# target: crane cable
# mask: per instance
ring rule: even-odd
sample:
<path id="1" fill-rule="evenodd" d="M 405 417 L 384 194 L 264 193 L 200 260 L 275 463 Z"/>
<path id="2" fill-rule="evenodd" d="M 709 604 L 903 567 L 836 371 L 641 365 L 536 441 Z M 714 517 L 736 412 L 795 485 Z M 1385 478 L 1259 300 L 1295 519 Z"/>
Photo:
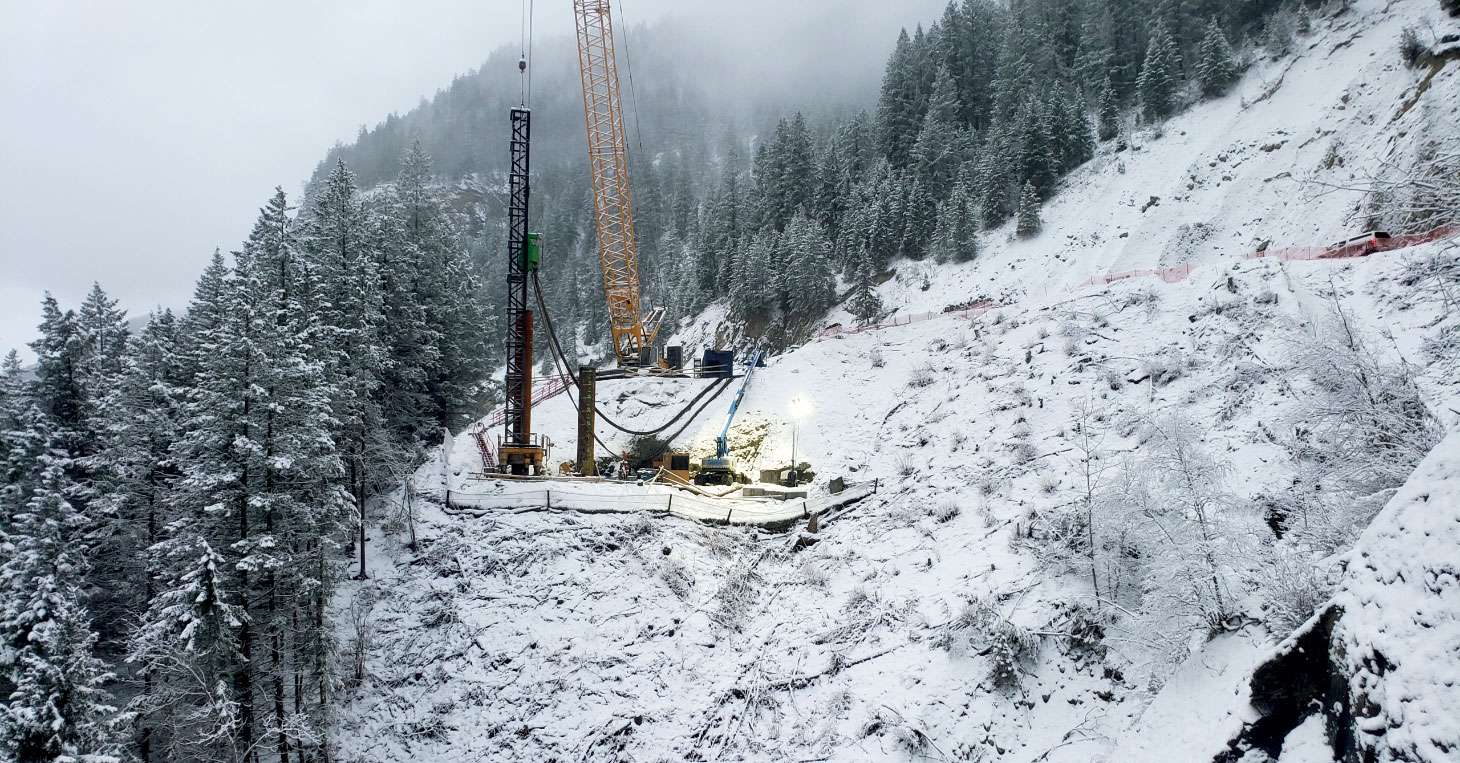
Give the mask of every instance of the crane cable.
<path id="1" fill-rule="evenodd" d="M 631 47 L 629 37 L 629 26 L 623 8 L 623 0 L 618 0 L 619 10 L 619 18 L 622 24 L 626 67 L 628 72 L 631 97 L 631 107 L 634 117 L 634 126 L 639 149 L 639 154 L 642 160 L 644 152 L 640 117 L 638 107 L 636 90 L 632 64 Z"/>
<path id="2" fill-rule="evenodd" d="M 555 363 L 561 360 L 560 374 L 565 375 L 576 385 L 579 379 L 573 372 L 556 334 L 551 315 L 542 292 L 538 276 L 534 272 L 533 277 L 534 288 L 538 306 L 543 315 L 548 332 Z M 658 435 L 676 423 L 717 385 L 713 383 L 701 391 L 683 408 L 677 414 L 662 425 L 652 430 L 643 431 L 629 429 L 619 424 L 606 414 L 595 404 L 594 409 L 598 416 L 611 427 L 623 433 L 633 436 L 645 437 Z"/>
<path id="3" fill-rule="evenodd" d="M 525 107 L 530 107 L 531 101 L 531 67 L 533 36 L 533 24 L 535 12 L 535 0 L 523 0 L 520 27 L 520 56 L 519 67 L 521 80 L 520 85 L 520 102 Z"/>

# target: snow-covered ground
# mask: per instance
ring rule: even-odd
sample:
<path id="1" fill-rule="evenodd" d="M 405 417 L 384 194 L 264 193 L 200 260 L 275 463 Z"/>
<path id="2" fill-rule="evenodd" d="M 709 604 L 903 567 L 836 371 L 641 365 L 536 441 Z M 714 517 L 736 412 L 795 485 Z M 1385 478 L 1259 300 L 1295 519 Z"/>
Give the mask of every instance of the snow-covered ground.
<path id="1" fill-rule="evenodd" d="M 912 314 L 988 296 L 1006 305 L 976 318 L 948 317 L 809 343 L 759 370 L 731 437 L 748 467 L 783 466 L 790 458 L 793 398 L 812 402 L 795 446 L 823 486 L 829 478 L 878 479 L 884 488 L 823 528 L 815 546 L 796 548 L 799 533 L 716 526 L 645 513 L 601 514 L 523 508 L 459 515 L 419 500 L 414 551 L 399 525 L 371 530 L 372 580 L 342 592 L 342 610 L 373 600 L 364 683 L 352 684 L 335 734 L 342 760 L 827 760 L 1210 761 L 1253 716 L 1246 699 L 1251 671 L 1284 637 L 1250 624 L 1210 641 L 1195 638 L 1183 663 L 1112 626 L 1098 646 L 1072 637 L 1089 583 L 1045 568 L 1028 530 L 1039 516 L 1077 499 L 1081 462 L 1074 421 L 1096 415 L 1108 459 L 1137 450 L 1136 422 L 1176 411 L 1205 424 L 1204 446 L 1232 465 L 1230 490 L 1242 499 L 1289 484 L 1293 468 L 1273 434 L 1305 388 L 1292 371 L 1294 346 L 1333 318 L 1335 306 L 1388 358 L 1413 365 L 1424 401 L 1448 432 L 1460 428 L 1460 368 L 1425 345 L 1460 320 L 1434 292 L 1405 278 L 1445 242 L 1358 260 L 1299 262 L 1244 259 L 1260 240 L 1278 246 L 1323 244 L 1353 231 L 1356 198 L 1297 182 L 1311 176 L 1344 183 L 1409 145 L 1402 136 L 1430 118 L 1455 119 L 1460 65 L 1442 70 L 1418 106 L 1395 119 L 1417 75 L 1398 66 L 1397 31 L 1430 10 L 1430 2 L 1360 0 L 1334 26 L 1304 40 L 1298 58 L 1258 64 L 1230 97 L 1193 109 L 1123 153 L 1105 154 L 1075 174 L 1045 212 L 1045 234 L 1027 243 L 990 233 L 977 260 L 959 267 L 904 262 L 880 293 L 887 305 Z M 600 403 L 626 426 L 657 425 L 709 381 L 629 380 L 601 383 Z M 1348 584 L 1340 594 L 1377 607 L 1353 622 L 1360 639 L 1377 630 L 1390 650 L 1414 642 L 1415 617 L 1386 607 L 1388 567 L 1365 565 L 1372 582 Z M 422 493 L 508 491 L 470 476 L 480 468 L 475 445 L 465 433 L 416 476 Z M 1010 622 L 1036 639 L 1017 681 L 1001 680 L 990 661 L 998 646 L 964 624 Z M 1407 487 L 1363 542 L 1407 547 L 1406 532 L 1458 525 L 1405 519 L 1421 509 L 1423 489 Z M 1377 703 L 1413 724 L 1453 725 L 1453 689 L 1415 675 L 1404 684 L 1431 686 L 1423 710 L 1396 696 Z M 575 410 L 560 396 L 535 411 L 535 428 L 553 437 L 560 456 L 574 452 Z M 1135 279 L 1092 288 L 1078 285 L 1104 273 L 1187 263 L 1197 267 L 1182 283 Z M 1288 736 L 1283 763 L 1325 760 L 1322 723 L 1306 722 Z M 732 397 L 725 393 L 690 425 L 680 443 L 705 454 Z M 1421 614 L 1454 631 L 1453 567 Z M 1453 468 L 1454 436 L 1440 444 L 1429 470 Z M 1249 508 L 1234 520 L 1261 543 L 1261 519 Z M 1436 489 L 1434 511 L 1457 512 L 1452 495 Z M 696 336 L 712 334 L 720 314 L 706 315 Z M 1438 660 L 1455 653 L 1451 639 L 1433 645 Z M 1322 168 L 1335 142 L 1345 164 Z M 617 448 L 628 440 L 603 426 L 601 435 Z M 645 495 L 634 485 L 598 489 Z"/>

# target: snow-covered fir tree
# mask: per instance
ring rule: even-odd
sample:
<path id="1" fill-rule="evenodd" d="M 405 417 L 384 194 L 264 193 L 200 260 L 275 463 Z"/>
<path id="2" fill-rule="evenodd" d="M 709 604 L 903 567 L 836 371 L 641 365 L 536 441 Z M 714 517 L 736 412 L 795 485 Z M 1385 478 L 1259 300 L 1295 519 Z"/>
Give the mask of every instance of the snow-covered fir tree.
<path id="1" fill-rule="evenodd" d="M 0 516 L 8 517 L 0 542 L 0 674 L 10 689 L 0 720 L 0 754 L 19 763 L 62 760 L 113 761 L 122 746 L 115 731 L 120 720 L 103 685 L 112 677 L 94 651 L 97 638 L 90 625 L 83 594 L 88 563 L 83 538 L 88 523 L 69 499 L 77 490 L 70 476 L 70 459 L 62 441 L 55 437 L 44 414 L 32 405 L 20 422 L 44 447 L 29 463 L 27 473 L 17 476 L 10 489 L 0 494 Z"/>
<path id="2" fill-rule="evenodd" d="M 1176 110 L 1181 71 L 1181 61 L 1179 48 L 1165 24 L 1158 21 L 1150 37 L 1146 56 L 1137 83 L 1143 114 L 1148 121 L 1159 121 L 1171 115 Z"/>
<path id="3" fill-rule="evenodd" d="M 875 274 L 872 258 L 864 252 L 857 257 L 853 278 L 852 291 L 847 301 L 847 308 L 858 323 L 864 325 L 875 323 L 882 315 L 883 307 L 880 297 L 876 294 Z"/>
<path id="4" fill-rule="evenodd" d="M 1209 97 L 1218 96 L 1225 92 L 1237 78 L 1237 66 L 1233 52 L 1225 34 L 1214 19 L 1209 24 L 1197 52 L 1196 79 L 1203 95 Z"/>
<path id="5" fill-rule="evenodd" d="M 1020 202 L 1016 228 L 1016 234 L 1021 238 L 1029 238 L 1035 236 L 1041 231 L 1043 223 L 1040 214 L 1041 201 L 1037 190 L 1032 184 L 1026 183 L 1020 197 Z"/>
<path id="6" fill-rule="evenodd" d="M 1111 80 L 1107 74 L 1100 88 L 1097 109 L 1098 139 L 1103 142 L 1114 139 L 1119 134 L 1120 103 Z"/>

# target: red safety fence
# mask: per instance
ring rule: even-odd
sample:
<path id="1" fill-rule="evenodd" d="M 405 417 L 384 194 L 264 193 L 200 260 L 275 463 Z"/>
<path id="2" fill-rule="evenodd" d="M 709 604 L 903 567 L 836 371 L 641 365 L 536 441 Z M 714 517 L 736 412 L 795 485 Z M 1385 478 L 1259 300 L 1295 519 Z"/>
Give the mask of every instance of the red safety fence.
<path id="1" fill-rule="evenodd" d="M 1183 281 L 1194 271 L 1195 267 L 1192 263 L 1174 267 L 1155 269 L 1142 269 L 1115 273 L 1093 277 L 1079 284 L 1077 288 L 1099 285 L 1104 285 L 1119 281 L 1140 277 L 1155 277 L 1167 283 L 1175 283 Z"/>
<path id="2" fill-rule="evenodd" d="M 1288 261 L 1353 258 L 1420 245 L 1460 235 L 1460 225 L 1447 225 L 1422 233 L 1397 235 L 1385 240 L 1378 240 L 1378 247 L 1366 246 L 1367 241 L 1351 246 L 1270 248 L 1247 255 L 1247 259 L 1273 258 Z M 948 316 L 973 317 L 1003 305 L 989 301 L 980 301 L 967 306 L 956 306 L 938 312 L 898 316 L 879 323 L 853 327 L 835 324 L 820 331 L 814 341 L 902 326 Z M 1115 282 L 1142 277 L 1153 277 L 1167 283 L 1176 283 L 1186 280 L 1197 267 L 1191 263 L 1167 268 L 1143 269 L 1112 273 L 1093 277 L 1080 283 L 1076 288 L 1110 284 Z"/>
<path id="3" fill-rule="evenodd" d="M 1292 247 L 1262 250 L 1247 255 L 1247 259 L 1277 259 L 1283 261 L 1301 261 L 1358 258 L 1377 253 L 1397 250 L 1430 243 L 1460 234 L 1460 226 L 1449 225 L 1439 227 L 1427 232 L 1395 235 L 1388 239 L 1368 240 L 1348 244 L 1323 247 Z"/>
<path id="4" fill-rule="evenodd" d="M 864 333 L 946 317 L 958 317 L 969 318 L 981 315 L 1001 305 L 989 300 L 981 300 L 965 306 L 957 306 L 936 312 L 895 316 L 885 321 L 861 326 L 848 327 L 841 324 L 834 324 L 817 333 L 815 340 L 827 339 L 839 336 Z"/>

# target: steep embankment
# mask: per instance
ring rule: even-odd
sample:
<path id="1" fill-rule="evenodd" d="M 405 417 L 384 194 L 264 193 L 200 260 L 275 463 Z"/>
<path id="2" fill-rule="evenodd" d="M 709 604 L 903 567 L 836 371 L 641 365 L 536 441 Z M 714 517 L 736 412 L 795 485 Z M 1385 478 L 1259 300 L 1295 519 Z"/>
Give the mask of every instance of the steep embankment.
<path id="1" fill-rule="evenodd" d="M 1318 244 L 1353 229 L 1356 198 L 1296 182 L 1309 174 L 1344 184 L 1407 148 L 1426 111 L 1452 119 L 1459 90 L 1454 70 L 1441 71 L 1417 105 L 1393 122 L 1418 77 L 1398 66 L 1393 40 L 1429 3 L 1360 1 L 1331 28 L 1305 40 L 1299 58 L 1258 65 L 1231 97 L 1182 115 L 1156 137 L 1082 168 L 1047 210 L 1043 237 L 1015 244 L 994 233 L 974 264 L 942 268 L 904 263 L 881 297 L 904 313 L 934 311 L 984 295 L 1007 303 L 976 317 L 951 316 L 817 341 L 771 360 L 747 398 L 737 436 L 753 466 L 785 463 L 791 445 L 790 400 L 810 399 L 815 411 L 802 422 L 796 450 L 820 475 L 883 479 L 884 490 L 826 526 L 817 545 L 796 551 L 794 535 L 709 526 L 639 514 L 587 515 L 526 507 L 463 517 L 418 499 L 413 551 L 397 518 L 372 534 L 372 583 L 352 586 L 339 601 L 373 629 L 336 736 L 343 760 L 743 759 L 1113 761 L 1213 759 L 1266 711 L 1248 705 L 1250 674 L 1281 639 L 1240 618 L 1211 642 L 1176 609 L 1158 623 L 1119 609 L 1135 592 L 1111 592 L 1101 614 L 1071 605 L 1093 593 L 1076 560 L 1054 558 L 1047 522 L 1087 496 L 1087 478 L 1113 485 L 1149 444 L 1143 423 L 1177 412 L 1206 425 L 1199 444 L 1226 471 L 1228 554 L 1250 554 L 1273 538 L 1252 499 L 1292 484 L 1286 417 L 1316 388 L 1297 368 L 1298 349 L 1331 320 L 1335 308 L 1386 357 L 1410 363 L 1424 402 L 1450 432 L 1460 426 L 1455 312 L 1433 285 L 1410 276 L 1442 243 L 1350 261 L 1244 260 L 1258 239 L 1280 246 Z M 1339 599 L 1350 613 L 1335 629 L 1355 666 L 1373 649 L 1386 654 L 1393 683 L 1362 682 L 1381 717 L 1409 724 L 1391 739 L 1447 739 L 1445 676 L 1422 676 L 1421 653 L 1441 659 L 1455 608 L 1452 570 L 1421 560 L 1440 548 L 1445 505 L 1455 446 L 1452 435 L 1380 516 L 1351 559 Z M 657 425 L 703 383 L 605 383 L 603 405 L 629 426 Z M 469 435 L 415 478 L 428 498 L 465 485 L 478 467 Z M 1097 274 L 1186 262 L 1197 267 L 1176 284 L 1146 278 L 1080 288 Z M 574 411 L 561 396 L 539 408 L 536 426 L 572 452 Z M 729 395 L 691 423 L 682 442 L 707 450 Z M 1323 744 L 1318 723 L 1299 723 L 1283 760 Z M 1230 589 L 1240 611 L 1255 612 L 1262 592 L 1237 579 Z M 1392 556 L 1414 551 L 1414 561 L 1360 563 L 1365 553 Z M 1328 146 L 1338 141 L 1345 164 L 1327 167 Z M 1433 543 L 1406 541 L 1430 527 Z"/>

